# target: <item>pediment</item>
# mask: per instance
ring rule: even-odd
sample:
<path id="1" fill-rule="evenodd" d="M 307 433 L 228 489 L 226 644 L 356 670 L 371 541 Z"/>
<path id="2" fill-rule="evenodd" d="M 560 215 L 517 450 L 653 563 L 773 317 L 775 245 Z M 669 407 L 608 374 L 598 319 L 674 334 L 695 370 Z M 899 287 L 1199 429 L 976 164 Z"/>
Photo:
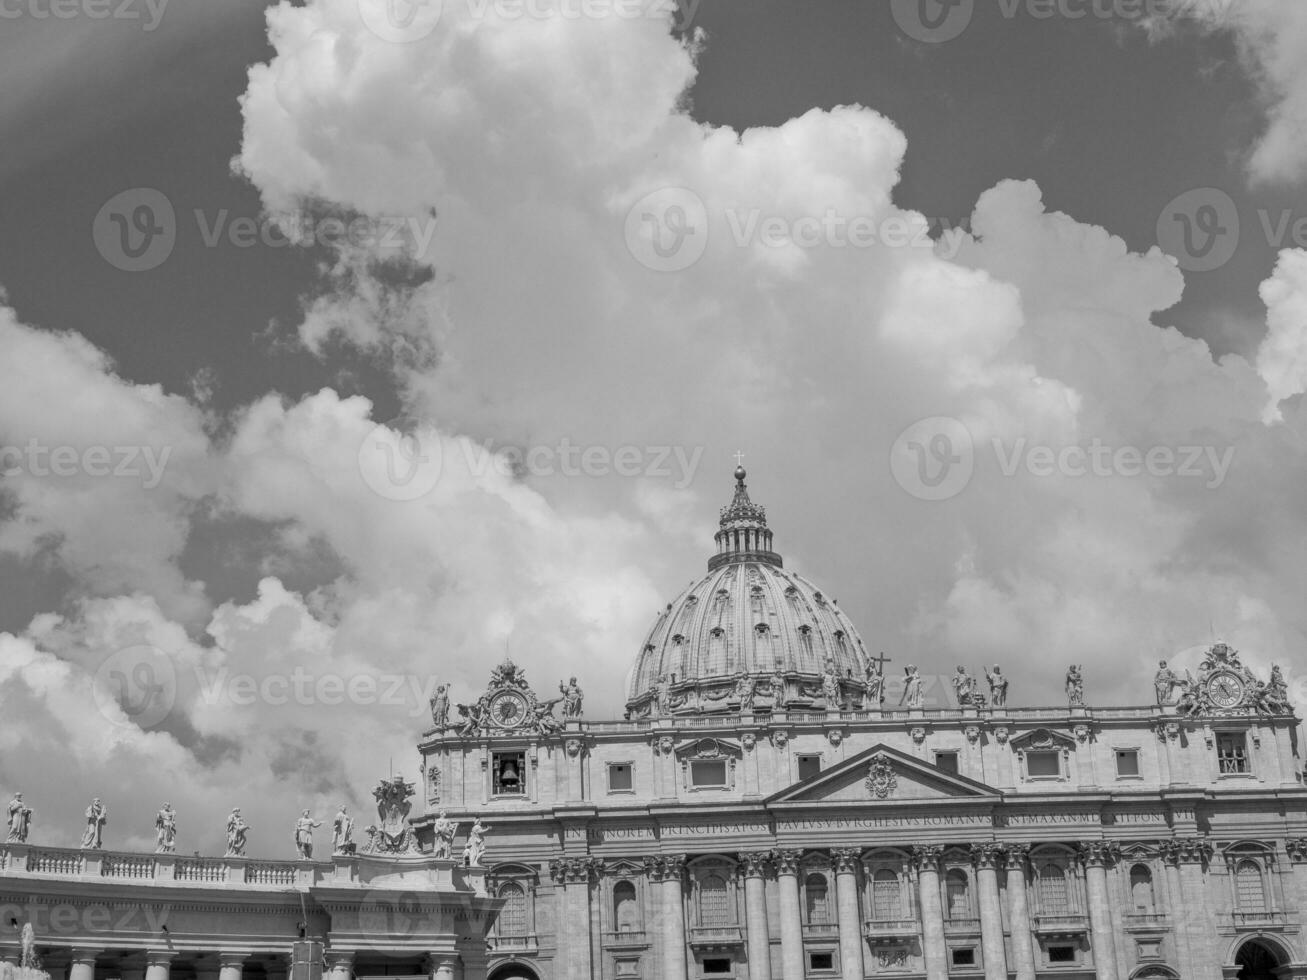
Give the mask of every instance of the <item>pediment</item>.
<path id="1" fill-rule="evenodd" d="M 879 803 L 926 802 L 937 799 L 997 800 L 1002 795 L 999 790 L 969 778 L 941 771 L 928 763 L 885 745 L 880 744 L 785 789 L 768 799 L 767 804 L 810 803 Z"/>
<path id="2" fill-rule="evenodd" d="M 683 743 L 675 748 L 675 756 L 683 762 L 693 760 L 732 759 L 738 760 L 743 758 L 743 749 L 740 743 L 727 739 L 706 737 Z"/>
<path id="3" fill-rule="evenodd" d="M 1055 749 L 1074 750 L 1076 742 L 1068 735 L 1045 728 L 1040 728 L 1012 737 L 1010 743 L 1014 750 L 1022 751 Z"/>

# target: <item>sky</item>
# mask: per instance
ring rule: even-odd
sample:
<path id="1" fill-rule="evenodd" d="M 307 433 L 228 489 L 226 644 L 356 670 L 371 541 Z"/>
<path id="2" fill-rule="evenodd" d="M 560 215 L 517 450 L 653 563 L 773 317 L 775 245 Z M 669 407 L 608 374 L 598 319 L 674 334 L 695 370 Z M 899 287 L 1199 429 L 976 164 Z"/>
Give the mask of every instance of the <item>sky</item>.
<path id="1" fill-rule="evenodd" d="M 151 848 L 153 813 L 165 799 L 178 808 L 181 849 L 217 850 L 225 812 L 242 805 L 255 854 L 284 855 L 298 810 L 369 812 L 371 786 L 393 769 L 411 777 L 435 684 L 475 699 L 493 663 L 510 654 L 542 694 L 577 674 L 591 719 L 621 716 L 625 675 L 658 609 L 704 572 L 718 508 L 729 501 L 738 451 L 786 562 L 840 601 L 870 648 L 934 677 L 1000 662 L 1015 705 L 1058 703 L 1067 664 L 1083 663 L 1090 704 L 1140 703 L 1160 657 L 1187 669 L 1220 637 L 1262 673 L 1279 662 L 1302 703 L 1307 437 L 1307 8 L 1293 0 L 716 0 L 307 0 L 302 3 L 21 0 L 0 10 L 0 689 L 0 796 L 19 790 L 36 810 L 33 840 L 74 845 L 90 798 L 106 799 L 109 847 Z"/>

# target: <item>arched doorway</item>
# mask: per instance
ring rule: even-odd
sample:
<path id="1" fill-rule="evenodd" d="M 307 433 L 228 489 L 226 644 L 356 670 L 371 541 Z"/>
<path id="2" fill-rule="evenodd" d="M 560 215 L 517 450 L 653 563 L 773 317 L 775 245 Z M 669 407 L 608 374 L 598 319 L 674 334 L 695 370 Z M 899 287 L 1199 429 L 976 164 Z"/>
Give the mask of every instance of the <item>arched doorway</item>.
<path id="1" fill-rule="evenodd" d="M 1238 980 L 1275 980 L 1273 971 L 1287 962 L 1281 950 L 1273 944 L 1264 940 L 1255 938 L 1247 941 L 1240 948 L 1235 958 L 1235 962 L 1239 967 Z"/>
<path id="2" fill-rule="evenodd" d="M 489 975 L 488 980 L 538 980 L 537 974 L 528 966 L 518 963 L 507 963 L 493 970 Z"/>

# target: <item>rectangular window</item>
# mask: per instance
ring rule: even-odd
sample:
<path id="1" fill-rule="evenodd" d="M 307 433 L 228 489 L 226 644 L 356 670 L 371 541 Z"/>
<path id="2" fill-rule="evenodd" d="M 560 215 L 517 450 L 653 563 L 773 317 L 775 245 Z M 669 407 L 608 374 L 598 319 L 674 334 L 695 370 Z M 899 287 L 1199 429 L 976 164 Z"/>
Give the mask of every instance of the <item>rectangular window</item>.
<path id="1" fill-rule="evenodd" d="M 1241 732 L 1223 732 L 1216 735 L 1219 770 L 1220 774 L 1245 774 L 1249 772 L 1245 735 Z"/>
<path id="2" fill-rule="evenodd" d="M 1115 753 L 1118 778 L 1123 777 L 1135 777 L 1140 776 L 1138 751 L 1133 749 L 1118 749 Z"/>
<path id="3" fill-rule="evenodd" d="M 1056 750 L 1041 750 L 1026 752 L 1027 775 L 1032 778 L 1055 778 L 1061 776 L 1061 765 L 1060 752 Z"/>
<path id="4" fill-rule="evenodd" d="M 730 974 L 732 971 L 732 960 L 728 958 L 705 958 L 702 962 L 702 967 L 704 975 L 713 975 Z"/>
<path id="5" fill-rule="evenodd" d="M 1049 963 L 1072 963 L 1076 962 L 1076 955 L 1075 947 L 1071 946 L 1051 946 L 1047 948 L 1048 959 Z"/>
<path id="6" fill-rule="evenodd" d="M 724 788 L 727 784 L 726 762 L 722 760 L 695 760 L 690 763 L 692 785 L 696 788 Z"/>
<path id="7" fill-rule="evenodd" d="M 521 795 L 526 794 L 526 774 L 525 753 L 517 752 L 500 752 L 493 755 L 492 777 L 493 781 L 492 790 L 494 796 Z"/>
<path id="8" fill-rule="evenodd" d="M 965 948 L 954 948 L 951 952 L 952 965 L 957 966 L 973 966 L 975 963 L 975 949 L 970 947 Z"/>
<path id="9" fill-rule="evenodd" d="M 613 763 L 608 765 L 608 792 L 629 792 L 633 790 L 632 767 L 631 763 Z"/>
<path id="10" fill-rule="evenodd" d="M 935 753 L 934 763 L 937 768 L 945 772 L 953 774 L 958 774 L 958 753 L 955 751 L 941 751 Z"/>
<path id="11" fill-rule="evenodd" d="M 832 971 L 834 968 L 834 961 L 833 954 L 829 952 L 814 952 L 809 954 L 809 969 L 812 971 Z"/>
<path id="12" fill-rule="evenodd" d="M 799 780 L 802 781 L 818 774 L 821 770 L 821 755 L 797 755 L 798 767 L 798 772 Z"/>

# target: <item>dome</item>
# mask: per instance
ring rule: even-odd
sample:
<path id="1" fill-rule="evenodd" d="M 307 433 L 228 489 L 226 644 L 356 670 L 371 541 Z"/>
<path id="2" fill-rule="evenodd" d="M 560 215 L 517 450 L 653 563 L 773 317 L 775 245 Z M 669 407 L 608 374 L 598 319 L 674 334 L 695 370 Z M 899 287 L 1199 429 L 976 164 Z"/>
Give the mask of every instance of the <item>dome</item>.
<path id="1" fill-rule="evenodd" d="M 764 509 L 749 499 L 743 468 L 737 470 L 735 493 L 730 505 L 722 509 L 716 552 L 708 561 L 708 574 L 687 588 L 659 614 L 644 642 L 627 680 L 627 713 L 637 717 L 653 713 L 820 706 L 829 707 L 831 673 L 845 703 L 860 699 L 870 661 L 856 629 L 837 604 L 809 580 L 784 568 L 781 556 L 774 551 Z"/>

